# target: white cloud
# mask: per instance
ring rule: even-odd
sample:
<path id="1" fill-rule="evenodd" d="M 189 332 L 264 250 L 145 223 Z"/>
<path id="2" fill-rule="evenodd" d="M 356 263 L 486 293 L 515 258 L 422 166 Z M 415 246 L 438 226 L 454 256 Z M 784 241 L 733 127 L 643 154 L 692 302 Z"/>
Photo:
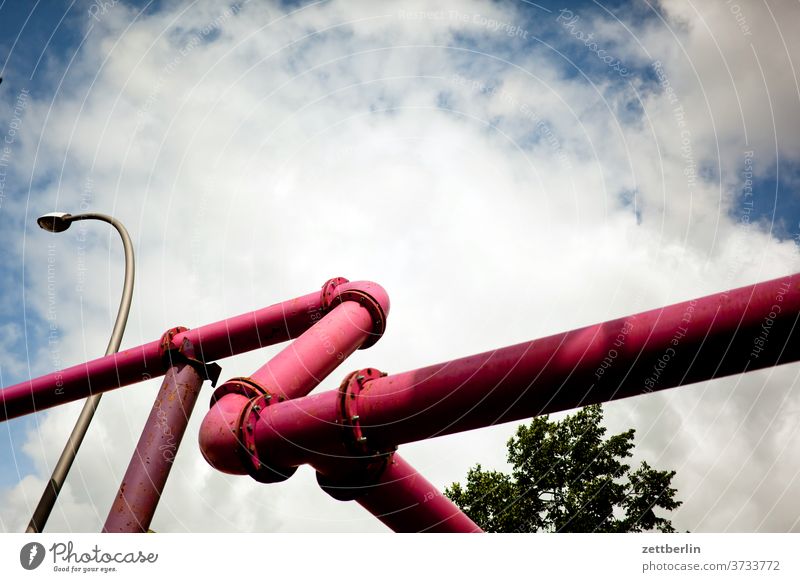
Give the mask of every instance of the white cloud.
<path id="1" fill-rule="evenodd" d="M 473 48 L 509 44 L 472 15 L 523 25 L 515 10 L 488 3 L 453 4 L 467 19 L 413 16 L 427 5 L 362 4 L 333 2 L 283 15 L 278 7 L 249 2 L 227 19 L 214 2 L 199 2 L 186 12 L 181 4 L 133 20 L 134 12 L 118 4 L 96 26 L 56 97 L 31 102 L 24 152 L 27 166 L 44 186 L 30 193 L 35 210 L 76 209 L 83 200 L 124 220 L 137 241 L 138 283 L 125 345 L 152 340 L 172 325 L 199 325 L 310 291 L 332 276 L 372 279 L 384 285 L 393 299 L 387 334 L 375 347 L 358 353 L 324 384 L 330 389 L 349 370 L 368 365 L 394 372 L 513 343 L 798 270 L 798 253 L 791 242 L 779 242 L 755 228 L 743 229 L 728 213 L 741 173 L 740 123 L 701 26 L 631 25 L 637 37 L 613 46 L 631 62 L 647 62 L 639 43 L 664 64 L 690 119 L 694 160 L 726 167 L 722 181 L 700 179 L 689 197 L 673 106 L 634 79 L 628 89 L 564 74 L 556 54 L 544 48 L 517 52 L 509 65 L 500 54 Z M 797 452 L 774 435 L 796 440 L 797 367 L 789 367 L 609 405 L 609 426 L 638 428 L 639 455 L 660 467 L 678 469 L 679 496 L 685 502 L 674 518 L 679 530 L 787 530 L 797 501 L 785 492 L 796 480 Z M 201 396 L 153 526 L 156 531 L 385 530 L 356 505 L 335 502 L 319 490 L 310 471 L 301 471 L 286 483 L 268 486 L 214 472 L 199 456 L 195 436 L 208 402 L 208 387 Z M 106 395 L 52 520 L 51 530 L 99 530 L 158 387 L 153 382 Z M 122 272 L 115 234 L 95 234 L 85 249 L 71 232 L 52 239 L 59 247 L 58 321 L 65 364 L 98 357 L 113 320 Z M 474 462 L 501 468 L 510 425 L 403 447 L 404 455 L 439 487 L 462 478 Z M 47 412 L 22 447 L 35 460 L 36 472 L 2 495 L 1 526 L 10 531 L 22 529 L 77 413 L 74 406 Z M 771 129 L 749 63 L 740 74 L 751 146 L 768 157 Z M 797 119 L 791 84 L 765 48 L 758 59 L 778 84 L 769 94 L 785 125 Z M 45 246 L 39 234 L 27 244 L 31 304 L 44 314 Z M 223 361 L 224 378 L 248 374 L 266 360 L 272 349 Z M 739 56 L 738 29 L 728 27 L 713 34 L 725 55 Z M 783 155 L 796 159 L 795 133 L 779 130 Z M 620 196 L 635 191 L 640 222 Z M 617 114 L 641 98 L 643 117 Z M 79 259 L 85 268 L 81 304 L 76 297 Z M 602 38 L 609 38 L 613 23 L 603 23 Z M 216 18 L 219 32 L 202 32 Z"/>

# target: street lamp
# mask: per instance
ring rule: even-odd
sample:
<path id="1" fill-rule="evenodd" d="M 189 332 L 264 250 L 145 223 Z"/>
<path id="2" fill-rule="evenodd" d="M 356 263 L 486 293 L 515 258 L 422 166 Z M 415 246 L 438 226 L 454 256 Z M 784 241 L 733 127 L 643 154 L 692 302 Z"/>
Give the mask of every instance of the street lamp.
<path id="1" fill-rule="evenodd" d="M 116 353 L 119 349 L 130 309 L 134 283 L 134 255 L 130 236 L 122 223 L 110 216 L 97 213 L 87 213 L 75 215 L 59 212 L 42 215 L 37 220 L 37 224 L 44 230 L 54 233 L 62 232 L 68 229 L 73 222 L 93 219 L 105 222 L 113 226 L 121 236 L 125 257 L 125 265 L 124 286 L 116 319 L 106 351 L 106 355 Z M 43 530 L 85 435 L 101 398 L 102 394 L 95 394 L 88 397 L 57 463 L 27 528 L 26 533 L 37 533 Z"/>

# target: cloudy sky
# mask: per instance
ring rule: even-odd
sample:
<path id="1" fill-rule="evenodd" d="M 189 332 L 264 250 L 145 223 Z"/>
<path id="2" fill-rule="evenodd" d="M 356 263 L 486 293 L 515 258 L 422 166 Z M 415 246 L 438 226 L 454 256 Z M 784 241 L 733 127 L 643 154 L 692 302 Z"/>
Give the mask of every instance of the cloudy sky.
<path id="1" fill-rule="evenodd" d="M 333 275 L 380 282 L 393 302 L 386 334 L 373 348 L 358 352 L 319 389 L 332 389 L 348 371 L 367 366 L 397 372 L 800 271 L 800 34 L 800 3 L 755 1 L 513 2 L 354 2 L 76 1 L 53 6 L 0 1 L 0 384 L 6 385 L 102 355 L 116 311 L 122 278 L 122 252 L 115 232 L 100 223 L 81 223 L 60 236 L 37 230 L 34 217 L 53 210 L 106 212 L 123 220 L 136 242 L 138 276 L 124 347 L 151 341 L 176 324 L 193 327 L 313 291 Z M 677 530 L 800 532 L 800 366 L 791 365 L 606 405 L 606 424 L 612 432 L 636 427 L 636 459 L 677 472 L 674 482 L 683 505 L 671 515 Z M 385 527 L 354 503 L 335 502 L 319 489 L 309 469 L 276 486 L 216 473 L 201 458 L 195 437 L 211 391 L 205 386 L 152 527 L 157 531 L 385 531 Z M 51 531 L 99 531 L 160 383 L 152 381 L 106 395 L 47 528 Z M 0 530 L 23 531 L 81 406 L 77 403 L 0 425 Z M 505 442 L 516 426 L 506 425 L 402 447 L 403 455 L 440 488 L 463 478 L 472 464 L 504 469 Z M 249 374 L 279 348 L 271 348 L 222 361 L 224 378 Z"/>

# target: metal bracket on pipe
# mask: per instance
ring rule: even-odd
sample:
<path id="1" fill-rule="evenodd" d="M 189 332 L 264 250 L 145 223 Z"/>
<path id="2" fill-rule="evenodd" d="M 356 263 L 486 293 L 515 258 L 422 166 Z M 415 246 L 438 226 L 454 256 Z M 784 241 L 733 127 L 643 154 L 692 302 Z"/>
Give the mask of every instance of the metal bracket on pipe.
<path id="1" fill-rule="evenodd" d="M 197 359 L 192 342 L 185 338 L 182 340 L 181 344 L 177 346 L 173 344 L 174 337 L 179 334 L 189 330 L 182 326 L 177 326 L 166 331 L 162 336 L 159 345 L 159 349 L 161 356 L 170 367 L 182 362 L 191 366 L 203 380 L 210 380 L 212 387 L 215 387 L 221 373 L 221 367 L 215 363 L 207 363 Z"/>

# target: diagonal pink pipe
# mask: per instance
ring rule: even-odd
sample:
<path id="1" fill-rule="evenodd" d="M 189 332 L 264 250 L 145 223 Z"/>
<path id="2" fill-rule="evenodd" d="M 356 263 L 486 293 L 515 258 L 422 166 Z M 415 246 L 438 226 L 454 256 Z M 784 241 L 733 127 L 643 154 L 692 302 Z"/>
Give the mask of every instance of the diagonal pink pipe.
<path id="1" fill-rule="evenodd" d="M 365 489 L 364 493 L 355 498 L 357 502 L 395 532 L 412 533 L 422 532 L 437 533 L 479 533 L 483 530 L 432 484 L 406 461 L 395 453 L 375 484 Z"/>
<path id="2" fill-rule="evenodd" d="M 397 453 L 390 453 L 383 462 L 383 466 L 370 477 L 363 469 L 364 458 L 343 458 L 333 461 L 329 458 L 318 457 L 313 464 L 318 471 L 318 480 L 323 489 L 338 500 L 354 500 L 395 532 L 408 533 L 479 533 L 483 531 L 474 522 L 411 465 Z"/>
<path id="3" fill-rule="evenodd" d="M 347 358 L 366 342 L 373 332 L 373 316 L 367 309 L 352 300 L 340 304 L 313 326 L 253 374 L 249 378 L 268 388 L 272 395 L 280 400 L 286 400 L 306 395 Z"/>

